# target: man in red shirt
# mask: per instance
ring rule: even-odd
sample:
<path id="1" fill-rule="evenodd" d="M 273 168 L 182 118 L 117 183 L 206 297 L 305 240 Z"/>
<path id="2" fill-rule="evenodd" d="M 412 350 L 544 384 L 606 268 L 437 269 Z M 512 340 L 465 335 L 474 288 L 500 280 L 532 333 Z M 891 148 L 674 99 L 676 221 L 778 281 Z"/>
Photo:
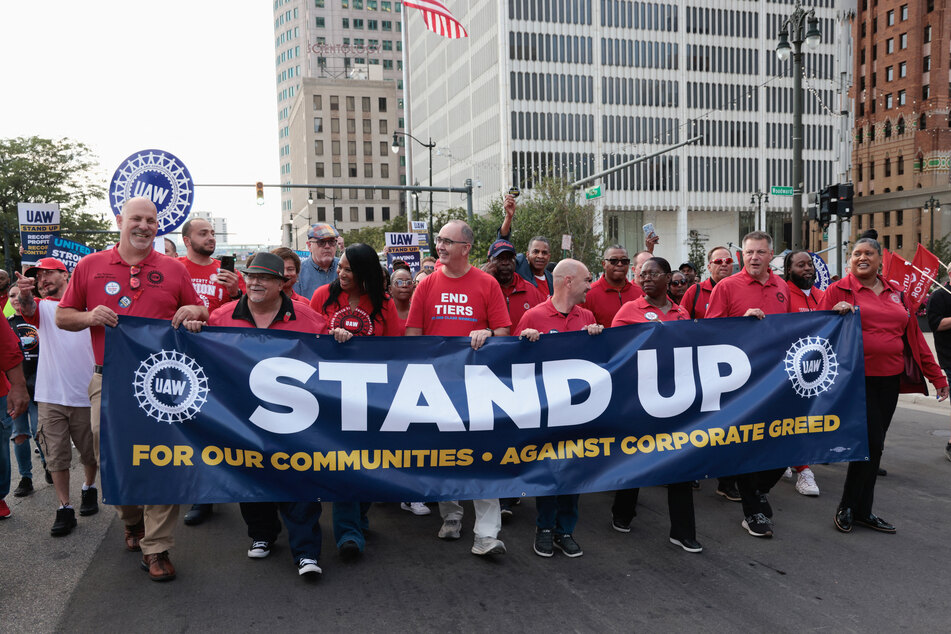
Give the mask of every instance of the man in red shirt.
<path id="1" fill-rule="evenodd" d="M 699 319 L 704 318 L 709 305 L 710 297 L 717 283 L 733 274 L 733 265 L 734 261 L 728 249 L 722 246 L 715 246 L 708 253 L 708 270 L 711 276 L 698 284 L 691 284 L 685 293 L 680 304 L 687 312 L 691 318 Z"/>
<path id="2" fill-rule="evenodd" d="M 80 260 L 56 312 L 56 324 L 60 329 L 75 331 L 90 329 L 96 366 L 89 388 L 92 426 L 96 459 L 99 464 L 100 413 L 105 327 L 116 327 L 119 314 L 170 320 L 174 329 L 187 319 L 207 319 L 208 311 L 192 285 L 191 278 L 183 264 L 152 249 L 158 226 L 156 206 L 147 198 L 137 197 L 128 200 L 116 220 L 120 231 L 120 242 L 113 248 L 89 255 Z M 125 545 L 129 551 L 143 551 L 142 566 L 156 582 L 174 579 L 175 571 L 168 557 L 168 550 L 174 543 L 173 532 L 179 510 L 177 505 L 116 506 L 125 527 Z"/>
<path id="3" fill-rule="evenodd" d="M 585 330 L 591 335 L 601 334 L 603 326 L 596 323 L 593 313 L 580 306 L 591 287 L 592 277 L 586 266 L 577 260 L 566 259 L 559 262 L 552 271 L 554 292 L 551 297 L 526 312 L 519 321 L 514 334 L 534 342 L 543 334 Z M 543 557 L 552 557 L 555 547 L 571 558 L 583 555 L 583 550 L 572 537 L 578 518 L 578 493 L 536 497 L 536 532 L 533 549 L 536 554 Z"/>
<path id="4" fill-rule="evenodd" d="M 498 282 L 506 301 L 510 318 L 513 325 L 518 324 L 523 314 L 529 309 L 545 301 L 547 296 L 516 273 L 516 252 L 514 246 L 506 240 L 497 240 L 490 248 L 488 254 L 490 265 L 490 272 Z"/>
<path id="5" fill-rule="evenodd" d="M 406 336 L 432 335 L 451 336 L 469 336 L 473 350 L 478 350 L 490 336 L 505 336 L 509 334 L 511 323 L 504 297 L 498 283 L 493 277 L 469 264 L 468 257 L 475 237 L 471 228 L 462 220 L 452 220 L 441 228 L 435 240 L 435 245 L 441 267 L 422 281 L 415 292 L 406 324 Z M 505 554 L 505 544 L 496 537 L 502 527 L 499 500 L 474 500 L 475 515 L 473 555 Z M 454 540 L 460 538 L 463 509 L 458 501 L 445 501 L 438 504 L 444 522 L 437 536 L 442 539 Z"/>
<path id="6" fill-rule="evenodd" d="M 706 318 L 751 316 L 761 320 L 769 314 L 790 312 L 789 289 L 784 281 L 770 270 L 769 263 L 773 257 L 772 238 L 764 232 L 751 232 L 742 239 L 744 267 L 742 271 L 719 282 L 714 288 L 706 314 Z M 754 537 L 772 537 L 772 510 L 766 495 L 781 477 L 785 470 L 781 468 L 736 476 L 745 518 L 741 525 Z"/>
<path id="7" fill-rule="evenodd" d="M 0 406 L 7 414 L 0 413 L 0 519 L 10 518 L 11 512 L 4 498 L 9 493 L 11 476 L 10 445 L 9 439 L 12 433 L 13 419 L 21 415 L 28 407 L 30 399 L 23 367 L 24 358 L 20 348 L 19 340 L 6 319 L 0 319 L 0 357 Z"/>
<path id="8" fill-rule="evenodd" d="M 642 296 L 643 292 L 639 286 L 628 281 L 627 276 L 631 262 L 626 249 L 622 245 L 617 244 L 607 248 L 603 254 L 602 265 L 605 274 L 591 285 L 591 289 L 586 296 L 583 306 L 594 314 L 598 324 L 609 327 L 622 304 Z"/>

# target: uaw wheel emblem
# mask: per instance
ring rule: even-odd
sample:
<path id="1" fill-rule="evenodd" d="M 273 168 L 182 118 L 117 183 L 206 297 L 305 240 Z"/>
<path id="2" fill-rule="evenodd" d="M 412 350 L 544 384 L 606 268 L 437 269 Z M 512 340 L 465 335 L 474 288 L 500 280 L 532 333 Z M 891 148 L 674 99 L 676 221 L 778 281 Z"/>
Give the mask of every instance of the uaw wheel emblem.
<path id="1" fill-rule="evenodd" d="M 191 358 L 178 352 L 164 350 L 152 355 L 141 363 L 135 374 L 133 385 L 135 395 L 140 407 L 150 417 L 160 422 L 179 423 L 189 420 L 196 415 L 207 400 L 208 391 L 208 380 L 202 368 Z"/>
<path id="2" fill-rule="evenodd" d="M 135 197 L 147 197 L 156 205 L 158 219 L 158 235 L 164 235 L 172 231 L 185 221 L 191 208 L 193 200 L 193 182 L 187 167 L 172 154 L 161 150 L 152 149 L 137 152 L 122 162 L 114 174 L 110 186 L 110 202 L 115 215 L 119 215 L 126 200 Z"/>
<path id="3" fill-rule="evenodd" d="M 812 398 L 830 389 L 838 374 L 838 364 L 836 356 L 829 341 L 823 338 L 815 337 L 809 337 L 800 339 L 792 345 L 786 353 L 785 362 L 785 370 L 792 385 L 797 394 L 804 398 Z"/>

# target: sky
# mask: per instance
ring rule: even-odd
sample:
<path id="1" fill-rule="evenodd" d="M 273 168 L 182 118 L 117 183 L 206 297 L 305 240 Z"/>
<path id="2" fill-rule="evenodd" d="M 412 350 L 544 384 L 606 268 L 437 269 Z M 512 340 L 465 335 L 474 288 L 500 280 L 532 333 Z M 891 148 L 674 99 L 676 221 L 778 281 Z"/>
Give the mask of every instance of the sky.
<path id="1" fill-rule="evenodd" d="M 280 244 L 280 198 L 277 189 L 265 189 L 265 205 L 257 206 L 253 188 L 201 188 L 202 183 L 278 184 L 279 172 L 272 3 L 268 1 L 168 0 L 157 2 L 98 0 L 94 2 L 47 0 L 43 2 L 0 2 L 0 139 L 20 136 L 67 137 L 87 144 L 98 158 L 102 180 L 106 186 L 121 162 L 140 149 L 162 149 L 178 157 L 188 167 L 196 186 L 193 209 L 228 218 L 230 243 Z M 106 199 L 88 211 L 111 213 Z"/>

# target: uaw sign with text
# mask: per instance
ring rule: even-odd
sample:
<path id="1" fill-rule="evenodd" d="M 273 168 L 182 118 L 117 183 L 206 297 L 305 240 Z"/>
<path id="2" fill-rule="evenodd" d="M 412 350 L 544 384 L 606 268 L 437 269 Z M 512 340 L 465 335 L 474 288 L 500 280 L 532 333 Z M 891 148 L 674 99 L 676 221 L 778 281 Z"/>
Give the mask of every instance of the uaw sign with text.
<path id="1" fill-rule="evenodd" d="M 184 164 L 171 153 L 155 149 L 138 151 L 123 161 L 114 173 L 110 185 L 110 203 L 115 214 L 119 215 L 125 202 L 132 197 L 146 197 L 156 205 L 159 226 L 157 236 L 165 235 L 173 231 L 185 221 L 192 207 L 194 186 L 190 173 Z"/>
<path id="2" fill-rule="evenodd" d="M 44 203 L 18 202 L 18 220 L 22 250 L 21 259 L 22 265 L 33 265 L 40 259 L 46 256 L 48 247 L 52 239 L 59 235 L 61 219 L 60 209 L 58 203 Z"/>
<path id="3" fill-rule="evenodd" d="M 669 483 L 802 464 L 866 459 L 868 454 L 864 404 L 864 371 L 859 314 L 813 313 L 768 316 L 764 321 L 745 318 L 642 324 L 610 329 L 595 337 L 582 332 L 543 335 L 538 342 L 499 336 L 473 352 L 467 338 L 368 337 L 337 344 L 332 337 L 239 328 L 206 328 L 198 334 L 172 329 L 169 322 L 121 316 L 118 328 L 107 328 L 102 401 L 101 463 L 104 500 L 111 504 L 321 500 L 382 501 L 490 498 L 590 492 Z"/>

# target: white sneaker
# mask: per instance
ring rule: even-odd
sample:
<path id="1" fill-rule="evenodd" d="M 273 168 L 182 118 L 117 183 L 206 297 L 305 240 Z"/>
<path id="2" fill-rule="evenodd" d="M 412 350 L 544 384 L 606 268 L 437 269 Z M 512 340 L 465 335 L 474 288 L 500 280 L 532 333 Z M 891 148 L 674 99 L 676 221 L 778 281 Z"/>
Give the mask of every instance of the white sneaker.
<path id="1" fill-rule="evenodd" d="M 438 533 L 438 538 L 446 540 L 456 540 L 460 538 L 462 526 L 461 520 L 445 519 Z"/>
<path id="2" fill-rule="evenodd" d="M 801 471 L 799 473 L 797 482 L 795 486 L 798 493 L 807 496 L 820 496 L 820 491 L 815 481 L 814 473 L 812 472 L 810 468 L 806 467 Z"/>
<path id="3" fill-rule="evenodd" d="M 794 479 L 793 478 L 793 472 L 791 467 L 787 467 L 783 475 L 783 478 L 790 480 Z"/>
<path id="4" fill-rule="evenodd" d="M 408 511 L 418 516 L 423 516 L 431 514 L 431 509 L 422 502 L 418 502 L 404 503 L 406 502 L 400 504 L 400 508 L 405 511 Z"/>
<path id="5" fill-rule="evenodd" d="M 253 541 L 253 542 L 250 548 L 247 552 L 247 556 L 250 558 L 266 558 L 270 553 L 270 543 L 267 541 Z"/>
<path id="6" fill-rule="evenodd" d="M 307 558 L 301 558 L 298 563 L 298 567 L 299 575 L 303 576 L 306 575 L 318 575 L 322 574 L 322 569 L 317 564 L 315 560 Z"/>
<path id="7" fill-rule="evenodd" d="M 506 551 L 504 543 L 500 540 L 490 537 L 476 537 L 471 550 L 472 554 L 479 555 L 486 555 L 505 554 Z"/>

